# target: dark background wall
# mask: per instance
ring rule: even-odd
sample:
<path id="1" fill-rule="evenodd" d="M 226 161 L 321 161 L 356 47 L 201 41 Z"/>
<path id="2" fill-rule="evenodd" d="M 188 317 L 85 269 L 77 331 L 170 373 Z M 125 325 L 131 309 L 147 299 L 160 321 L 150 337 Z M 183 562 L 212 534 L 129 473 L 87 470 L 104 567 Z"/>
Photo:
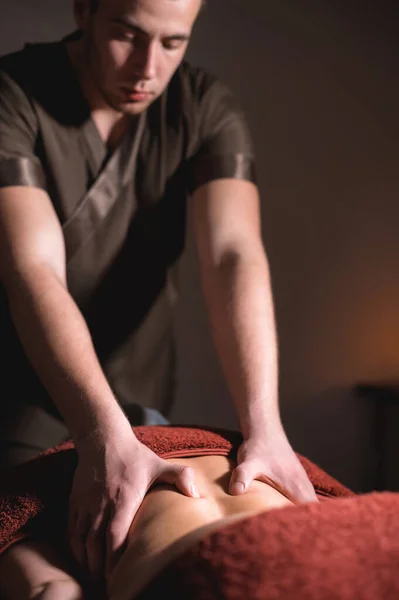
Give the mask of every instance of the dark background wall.
<path id="1" fill-rule="evenodd" d="M 374 417 L 372 406 L 352 390 L 357 383 L 397 384 L 399 370 L 399 250 L 398 113 L 399 99 L 397 34 L 398 12 L 394 3 L 375 0 L 368 2 L 308 2 L 304 0 L 208 0 L 208 7 L 201 16 L 189 52 L 189 59 L 212 70 L 233 88 L 246 110 L 256 145 L 262 205 L 264 240 L 271 266 L 280 348 L 280 402 L 285 427 L 294 446 L 357 490 L 372 485 L 375 454 L 373 445 Z M 177 315 L 176 328 L 180 357 L 177 400 L 173 416 L 174 422 L 192 422 L 236 427 L 236 421 L 209 336 L 199 283 L 190 229 L 181 268 L 182 300 Z M 0 10 L 0 54 L 20 47 L 26 41 L 54 39 L 72 29 L 71 0 L 16 0 Z"/>

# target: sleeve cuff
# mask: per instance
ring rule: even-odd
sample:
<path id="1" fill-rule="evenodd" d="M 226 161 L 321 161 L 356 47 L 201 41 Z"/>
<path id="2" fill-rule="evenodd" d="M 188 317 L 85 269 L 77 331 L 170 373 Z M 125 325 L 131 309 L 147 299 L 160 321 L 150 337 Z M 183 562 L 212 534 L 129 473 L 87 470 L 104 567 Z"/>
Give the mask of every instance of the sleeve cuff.
<path id="1" fill-rule="evenodd" d="M 227 178 L 247 180 L 256 183 L 255 163 L 253 157 L 244 153 L 215 156 L 206 156 L 197 161 L 192 170 L 189 185 L 190 194 L 199 187 L 214 180 Z"/>
<path id="2" fill-rule="evenodd" d="M 44 174 L 39 160 L 28 157 L 14 157 L 10 158 L 0 159 L 0 188 L 14 186 L 24 186 L 37 187 L 42 189 L 46 189 L 46 183 Z"/>

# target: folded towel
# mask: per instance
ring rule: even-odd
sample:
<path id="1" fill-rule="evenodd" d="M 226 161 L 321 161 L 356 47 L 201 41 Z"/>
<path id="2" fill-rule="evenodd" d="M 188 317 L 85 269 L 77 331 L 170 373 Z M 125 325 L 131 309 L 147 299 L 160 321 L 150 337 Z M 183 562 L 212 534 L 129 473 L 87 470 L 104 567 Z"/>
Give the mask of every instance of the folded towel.
<path id="1" fill-rule="evenodd" d="M 0 478 L 0 553 L 17 541 L 33 535 L 38 536 L 43 535 L 66 526 L 68 498 L 77 461 L 77 455 L 72 442 L 66 442 L 58 447 L 48 450 L 34 459 L 9 471 L 3 471 Z M 139 441 L 164 458 L 174 458 L 186 456 L 223 455 L 234 458 L 242 438 L 239 433 L 221 429 L 197 427 L 148 426 L 132 428 Z M 318 494 L 326 496 L 352 496 L 351 492 L 307 459 L 299 457 Z"/>
<path id="2" fill-rule="evenodd" d="M 176 600 L 344 600 L 399 600 L 399 494 L 383 492 L 326 501 L 268 511 L 229 525 L 203 538 L 165 568 L 139 596 L 136 600 L 150 600 L 163 597 L 172 597 Z"/>

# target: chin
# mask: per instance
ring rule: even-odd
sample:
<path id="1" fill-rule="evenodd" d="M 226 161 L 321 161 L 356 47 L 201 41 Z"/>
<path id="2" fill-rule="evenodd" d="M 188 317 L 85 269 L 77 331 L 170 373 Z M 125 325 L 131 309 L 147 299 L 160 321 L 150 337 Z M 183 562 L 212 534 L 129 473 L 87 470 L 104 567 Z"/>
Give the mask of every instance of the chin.
<path id="1" fill-rule="evenodd" d="M 120 111 L 127 115 L 136 116 L 134 115 L 139 115 L 142 113 L 149 107 L 150 103 L 146 102 L 148 103 L 127 103 L 120 105 Z"/>
<path id="2" fill-rule="evenodd" d="M 108 100 L 108 104 L 115 110 L 120 113 L 133 116 L 139 115 L 145 111 L 153 102 L 156 98 L 152 98 L 150 102 L 124 102 L 119 99 L 113 99 L 113 101 Z"/>
<path id="3" fill-rule="evenodd" d="M 120 97 L 102 92 L 103 99 L 108 106 L 118 113 L 129 115 L 138 115 L 145 111 L 151 103 L 151 102 L 142 103 L 138 102 L 126 102 Z"/>

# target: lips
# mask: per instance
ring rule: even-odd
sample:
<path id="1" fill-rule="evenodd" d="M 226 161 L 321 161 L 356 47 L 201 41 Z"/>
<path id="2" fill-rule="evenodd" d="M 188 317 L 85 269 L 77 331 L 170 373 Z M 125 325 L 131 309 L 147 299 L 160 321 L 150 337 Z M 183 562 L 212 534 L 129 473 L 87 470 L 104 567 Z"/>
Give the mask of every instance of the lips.
<path id="1" fill-rule="evenodd" d="M 149 97 L 151 94 L 151 92 L 144 90 L 135 89 L 127 88 L 122 88 L 123 92 L 130 97 L 138 96 L 143 97 Z"/>

